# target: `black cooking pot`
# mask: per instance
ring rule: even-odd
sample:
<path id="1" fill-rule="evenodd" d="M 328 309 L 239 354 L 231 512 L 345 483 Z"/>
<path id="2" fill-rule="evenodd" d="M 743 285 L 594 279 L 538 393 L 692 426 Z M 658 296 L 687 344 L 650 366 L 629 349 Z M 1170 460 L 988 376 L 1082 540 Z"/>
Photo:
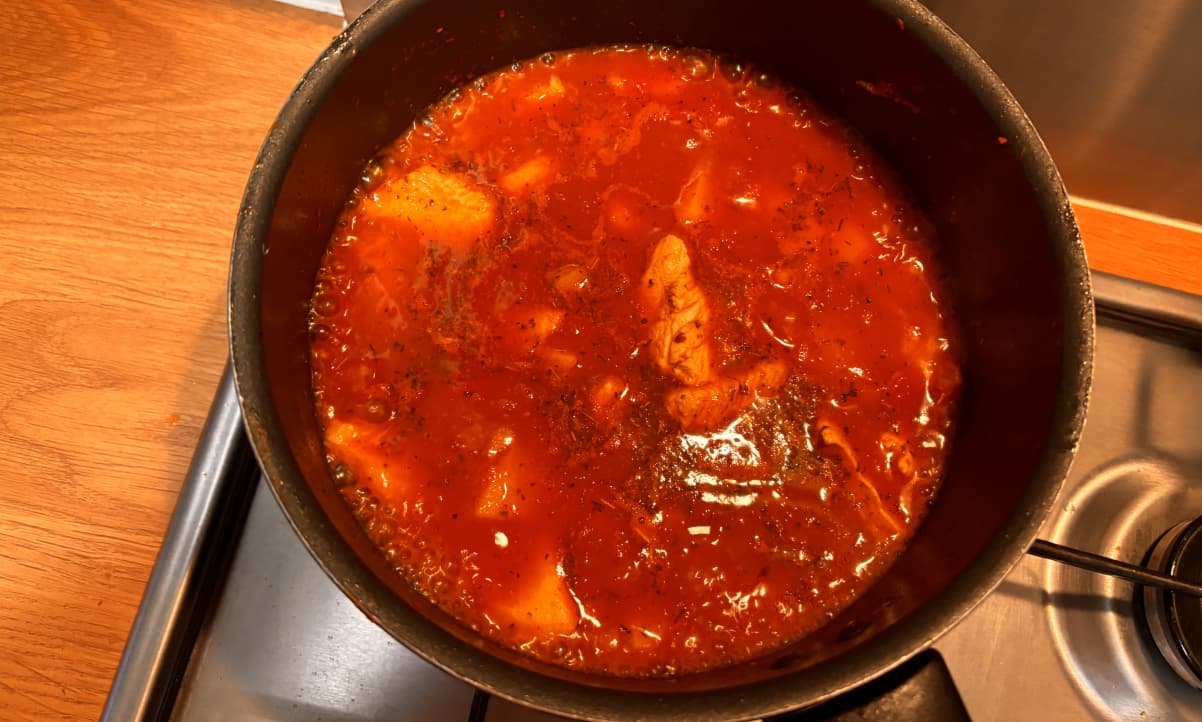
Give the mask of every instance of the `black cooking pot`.
<path id="1" fill-rule="evenodd" d="M 368 616 L 416 653 L 464 680 L 506 698 L 564 715 L 597 719 L 747 719 L 814 704 L 886 671 L 927 647 L 991 591 L 1022 556 L 1052 505 L 1076 448 L 1084 417 L 1091 371 L 1093 318 L 1088 272 L 1071 208 L 1057 171 L 1029 121 L 1000 81 L 967 45 L 915 1 L 777 2 L 608 0 L 603 3 L 521 0 L 509 2 L 383 0 L 339 35 L 301 81 L 276 121 L 250 177 L 235 234 L 230 291 L 230 335 L 237 386 L 249 434 L 272 489 L 298 534 L 327 573 Z M 964 340 L 963 397 L 953 453 L 939 500 L 907 550 L 868 592 L 820 631 L 788 648 L 740 666 L 667 680 L 620 680 L 572 673 L 515 655 L 481 639 L 417 596 L 391 569 L 358 526 L 329 479 L 313 405 L 306 337 L 307 305 L 319 261 L 340 211 L 365 162 L 409 125 L 419 111 L 454 87 L 480 74 L 550 50 L 624 42 L 696 46 L 742 57 L 801 87 L 860 131 L 896 168 L 935 224 Z"/>

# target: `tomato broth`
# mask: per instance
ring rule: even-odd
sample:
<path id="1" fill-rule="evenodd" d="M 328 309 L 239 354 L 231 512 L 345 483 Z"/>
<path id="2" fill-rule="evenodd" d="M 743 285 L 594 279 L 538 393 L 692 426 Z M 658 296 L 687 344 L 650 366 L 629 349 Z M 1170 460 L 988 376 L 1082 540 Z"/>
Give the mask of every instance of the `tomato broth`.
<path id="1" fill-rule="evenodd" d="M 434 105 L 368 167 L 347 205 L 318 274 L 311 307 L 311 356 L 316 405 L 333 478 L 376 546 L 415 589 L 477 633 L 543 661 L 596 674 L 664 677 L 740 662 L 791 643 L 824 624 L 878 578 L 909 541 L 936 492 L 946 458 L 959 378 L 953 324 L 940 295 L 931 229 L 892 172 L 852 131 L 797 90 L 742 64 L 701 51 L 643 46 L 591 48 L 542 56 L 478 79 Z"/>

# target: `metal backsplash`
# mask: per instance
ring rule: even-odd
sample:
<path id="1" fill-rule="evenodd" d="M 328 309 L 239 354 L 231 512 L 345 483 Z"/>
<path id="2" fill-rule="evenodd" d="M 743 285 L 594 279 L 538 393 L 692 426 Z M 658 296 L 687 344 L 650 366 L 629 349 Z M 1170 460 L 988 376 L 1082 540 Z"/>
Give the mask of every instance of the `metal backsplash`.
<path id="1" fill-rule="evenodd" d="M 1202 0 L 925 0 L 925 4 L 965 38 L 999 74 L 1034 121 L 1074 195 L 1202 224 Z M 371 0 L 341 0 L 349 21 L 369 5 Z"/>
<path id="2" fill-rule="evenodd" d="M 984 57 L 1008 86 L 1034 122 L 1050 150 L 1072 194 L 1195 222 L 1202 222 L 1202 3 L 1197 0 L 1041 0 L 925 0 L 925 4 L 943 19 Z"/>

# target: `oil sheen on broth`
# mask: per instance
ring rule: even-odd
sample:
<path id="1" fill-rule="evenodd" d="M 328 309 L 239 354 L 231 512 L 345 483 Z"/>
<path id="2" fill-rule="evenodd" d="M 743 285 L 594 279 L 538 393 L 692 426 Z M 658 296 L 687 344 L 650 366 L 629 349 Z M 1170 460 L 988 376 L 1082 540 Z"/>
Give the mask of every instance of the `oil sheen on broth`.
<path id="1" fill-rule="evenodd" d="M 312 303 L 311 354 L 316 404 L 333 477 L 367 532 L 399 574 L 434 603 L 483 636 L 541 660 L 594 673 L 630 676 L 682 674 L 753 658 L 805 636 L 847 605 L 886 569 L 910 538 L 939 484 L 959 378 L 951 322 L 939 300 L 928 227 L 886 166 L 844 126 L 799 93 L 749 69 L 698 51 L 627 47 L 586 49 L 533 59 L 475 81 L 434 106 L 366 170 L 336 229 L 318 275 Z"/>

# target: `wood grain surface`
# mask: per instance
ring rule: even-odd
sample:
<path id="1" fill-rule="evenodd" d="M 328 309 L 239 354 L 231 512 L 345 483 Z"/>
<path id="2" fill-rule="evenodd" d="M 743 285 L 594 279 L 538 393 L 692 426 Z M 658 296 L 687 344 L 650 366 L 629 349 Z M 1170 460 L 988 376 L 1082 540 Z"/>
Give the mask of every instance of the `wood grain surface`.
<path id="1" fill-rule="evenodd" d="M 4 52 L 0 57 L 0 501 L 0 720 L 81 720 L 97 718 L 226 355 L 224 292 L 231 233 L 245 179 L 270 122 L 303 72 L 342 25 L 339 19 L 270 2 L 76 0 L 67 2 L 0 2 Z"/>
<path id="2" fill-rule="evenodd" d="M 340 27 L 338 19 L 259 0 L 75 0 L 70 2 L 0 2 L 5 51 L 0 58 L 0 639 L 0 719 L 83 720 L 98 716 L 225 357 L 224 296 L 229 241 L 244 180 L 271 119 L 303 71 Z M 1202 233 L 1088 207 L 1080 215 L 1092 264 L 1099 268 L 1202 294 Z"/>

